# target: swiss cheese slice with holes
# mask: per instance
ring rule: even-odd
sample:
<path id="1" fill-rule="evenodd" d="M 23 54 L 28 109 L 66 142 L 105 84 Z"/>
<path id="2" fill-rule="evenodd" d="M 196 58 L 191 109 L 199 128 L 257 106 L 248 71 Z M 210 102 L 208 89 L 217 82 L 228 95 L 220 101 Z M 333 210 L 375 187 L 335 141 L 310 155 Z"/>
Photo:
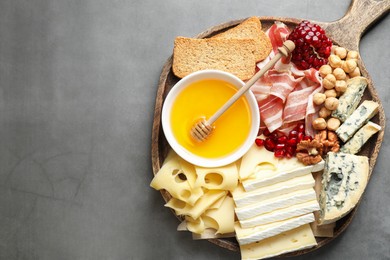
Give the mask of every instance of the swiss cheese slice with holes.
<path id="1" fill-rule="evenodd" d="M 177 215 L 184 215 L 189 216 L 193 219 L 197 219 L 212 205 L 216 202 L 222 197 L 227 195 L 227 191 L 215 190 L 208 190 L 193 206 L 175 198 L 173 198 L 166 203 L 165 206 L 170 208 L 174 210 Z"/>
<path id="2" fill-rule="evenodd" d="M 165 189 L 167 191 L 171 194 L 171 196 L 184 202 L 190 205 L 194 205 L 197 200 L 204 194 L 202 187 L 192 188 L 189 183 L 186 174 L 182 169 L 181 163 L 182 159 L 178 155 L 171 151 L 168 155 L 161 168 L 155 176 L 150 184 L 151 187 L 157 190 Z"/>
<path id="3" fill-rule="evenodd" d="M 239 171 L 239 177 L 241 181 L 255 178 L 255 174 L 258 172 L 267 171 L 276 171 L 279 159 L 276 158 L 273 153 L 268 151 L 263 147 L 259 147 L 255 144 L 253 144 L 246 154 L 242 157 L 241 161 L 241 165 Z"/>
<path id="4" fill-rule="evenodd" d="M 197 176 L 195 184 L 195 187 L 203 187 L 208 189 L 221 190 L 232 190 L 236 188 L 238 184 L 238 170 L 235 162 L 225 166 L 212 168 L 207 168 L 195 166 Z"/>

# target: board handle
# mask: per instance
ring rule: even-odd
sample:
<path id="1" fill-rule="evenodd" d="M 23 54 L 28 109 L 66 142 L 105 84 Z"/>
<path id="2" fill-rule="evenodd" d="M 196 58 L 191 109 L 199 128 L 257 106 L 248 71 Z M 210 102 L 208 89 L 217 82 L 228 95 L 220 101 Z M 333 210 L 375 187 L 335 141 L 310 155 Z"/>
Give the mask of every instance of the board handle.
<path id="1" fill-rule="evenodd" d="M 351 50 L 358 50 L 360 39 L 364 32 L 377 20 L 389 12 L 390 8 L 390 0 L 352 0 L 351 4 L 344 17 L 336 21 L 328 23 L 319 23 L 325 30 L 328 36 L 334 40 L 339 44 Z"/>

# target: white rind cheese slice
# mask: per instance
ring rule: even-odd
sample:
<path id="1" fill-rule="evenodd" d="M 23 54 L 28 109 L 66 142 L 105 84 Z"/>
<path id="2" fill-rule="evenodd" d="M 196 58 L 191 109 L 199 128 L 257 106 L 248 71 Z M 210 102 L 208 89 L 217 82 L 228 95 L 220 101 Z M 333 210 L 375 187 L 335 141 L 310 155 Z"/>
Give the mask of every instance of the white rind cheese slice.
<path id="1" fill-rule="evenodd" d="M 268 258 L 279 255 L 309 248 L 316 246 L 317 244 L 315 237 L 314 237 L 309 224 L 305 224 L 297 228 L 287 231 L 275 236 L 253 243 L 245 245 L 240 246 L 241 258 L 243 260 L 251 260 Z"/>
<path id="2" fill-rule="evenodd" d="M 307 188 L 309 189 L 301 190 L 282 195 L 253 204 L 243 207 L 239 207 L 235 209 L 236 214 L 237 218 L 241 221 L 243 220 L 252 218 L 258 215 L 262 214 L 286 207 L 316 199 L 316 195 L 313 188 Z"/>
<path id="3" fill-rule="evenodd" d="M 376 133 L 381 130 L 381 126 L 372 122 L 368 122 L 368 123 L 358 130 L 354 136 L 345 144 L 341 147 L 340 152 L 352 154 L 357 154 L 368 140 L 370 138 Z"/>
<path id="4" fill-rule="evenodd" d="M 343 142 L 348 141 L 359 128 L 360 128 L 378 112 L 379 103 L 369 100 L 365 100 L 345 121 L 336 131 L 336 133 Z"/>
<path id="5" fill-rule="evenodd" d="M 328 224 L 336 221 L 350 212 L 355 206 L 357 204 L 363 193 L 367 184 L 369 171 L 369 165 L 368 158 L 364 156 L 360 156 L 343 153 L 335 153 L 331 152 L 327 154 L 326 162 L 322 182 L 322 190 L 320 194 L 320 205 L 321 209 L 320 214 L 319 224 Z"/>
<path id="6" fill-rule="evenodd" d="M 332 111 L 332 117 L 338 118 L 343 123 L 353 112 L 357 107 L 360 102 L 363 95 L 364 91 L 368 84 L 367 78 L 361 77 L 355 77 L 347 80 L 347 88 L 345 92 L 339 98 L 339 104 L 336 110 Z"/>
<path id="7" fill-rule="evenodd" d="M 237 207 L 242 207 L 248 205 L 283 194 L 312 187 L 314 187 L 315 181 L 310 173 L 305 175 L 301 176 L 268 186 L 262 187 L 255 190 L 250 191 L 246 192 L 241 185 L 232 192 L 235 203 Z"/>
<path id="8" fill-rule="evenodd" d="M 248 228 L 266 224 L 287 219 L 305 214 L 311 213 L 320 209 L 319 206 L 318 201 L 315 199 L 310 201 L 293 205 L 289 207 L 284 208 L 277 210 L 248 219 L 239 221 L 243 228 Z"/>
<path id="9" fill-rule="evenodd" d="M 243 181 L 242 183 L 245 190 L 248 191 L 254 190 L 258 188 L 270 185 L 288 180 L 297 177 L 305 175 L 312 172 L 316 172 L 322 170 L 324 167 L 324 160 L 314 165 L 303 166 L 302 163 L 300 167 L 296 167 L 292 169 L 286 170 L 281 169 L 274 172 L 270 171 L 262 172 L 256 175 L 256 179 Z"/>
<path id="10" fill-rule="evenodd" d="M 238 222 L 235 225 L 236 238 L 240 245 L 243 245 L 252 243 L 277 235 L 281 233 L 298 227 L 312 222 L 315 220 L 313 213 L 308 214 L 297 217 L 291 218 L 286 220 L 264 225 L 253 227 L 255 228 L 242 228 Z"/>

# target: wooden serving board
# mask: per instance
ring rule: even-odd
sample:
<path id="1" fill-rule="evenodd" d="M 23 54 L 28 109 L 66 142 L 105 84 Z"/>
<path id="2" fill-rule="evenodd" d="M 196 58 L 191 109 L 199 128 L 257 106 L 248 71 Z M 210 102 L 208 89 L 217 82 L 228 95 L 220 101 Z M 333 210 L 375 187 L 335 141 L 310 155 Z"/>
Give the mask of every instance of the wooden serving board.
<path id="1" fill-rule="evenodd" d="M 336 45 L 342 46 L 350 50 L 358 50 L 360 39 L 364 32 L 390 10 L 390 0 L 377 1 L 373 0 L 352 0 L 350 7 L 344 17 L 337 21 L 328 23 L 313 21 L 321 26 Z M 152 149 L 151 149 L 153 173 L 156 174 L 160 168 L 169 148 L 169 145 L 166 140 L 162 131 L 161 118 L 162 105 L 166 96 L 169 91 L 179 79 L 172 73 L 172 55 L 164 65 L 161 74 L 158 87 L 155 106 L 152 134 Z M 371 120 L 381 126 L 382 130 L 377 134 L 372 137 L 359 154 L 369 156 L 370 170 L 369 177 L 372 174 L 384 135 L 385 121 L 385 115 L 384 110 L 369 74 L 364 65 L 363 61 L 359 60 L 359 65 L 362 75 L 368 79 L 369 83 L 368 87 L 364 93 L 363 100 L 373 100 L 379 103 L 379 113 Z M 284 256 L 292 256 L 301 255 L 317 249 L 327 244 L 341 234 L 348 226 L 351 222 L 357 210 L 357 205 L 354 210 L 337 222 L 334 232 L 334 237 L 330 238 L 317 238 L 318 245 L 316 247 L 287 254 Z M 268 29 L 275 21 L 280 21 L 284 23 L 292 30 L 302 19 L 278 17 L 259 17 L 264 31 Z M 227 22 L 213 27 L 197 35 L 196 38 L 206 38 L 222 32 L 231 28 L 246 20 L 244 19 Z M 232 238 L 230 239 L 209 239 L 210 242 L 227 249 L 235 251 L 239 251 L 239 246 L 236 240 Z M 165 191 L 161 191 L 164 200 L 167 201 L 172 197 Z"/>

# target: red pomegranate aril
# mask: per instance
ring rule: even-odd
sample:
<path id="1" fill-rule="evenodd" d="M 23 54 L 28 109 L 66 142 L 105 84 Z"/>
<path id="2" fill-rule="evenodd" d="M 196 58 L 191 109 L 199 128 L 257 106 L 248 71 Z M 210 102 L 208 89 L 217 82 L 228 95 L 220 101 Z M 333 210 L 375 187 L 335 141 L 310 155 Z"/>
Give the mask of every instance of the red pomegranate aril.
<path id="1" fill-rule="evenodd" d="M 276 142 L 278 140 L 279 136 L 277 132 L 273 132 L 273 134 L 272 132 L 270 136 L 269 136 L 272 140 Z"/>
<path id="2" fill-rule="evenodd" d="M 284 149 L 285 148 L 285 144 L 281 143 L 277 143 L 279 144 L 276 144 L 275 149 L 276 150 Z"/>
<path id="3" fill-rule="evenodd" d="M 289 139 L 290 139 L 294 137 L 297 137 L 298 135 L 298 131 L 294 130 L 292 130 L 291 132 L 290 130 L 289 137 L 288 135 Z"/>
<path id="4" fill-rule="evenodd" d="M 259 147 L 264 145 L 264 140 L 259 138 L 258 137 L 255 141 L 256 145 L 259 146 Z"/>
<path id="5" fill-rule="evenodd" d="M 285 148 L 286 154 L 290 154 L 292 156 L 295 154 L 296 148 L 292 146 L 286 146 Z"/>
<path id="6" fill-rule="evenodd" d="M 274 155 L 275 157 L 280 158 L 284 157 L 285 153 L 286 152 L 282 149 L 277 149 L 279 150 L 275 150 Z"/>
<path id="7" fill-rule="evenodd" d="M 297 138 L 298 143 L 303 139 L 304 135 L 304 133 L 300 132 L 299 131 Z"/>
<path id="8" fill-rule="evenodd" d="M 265 128 L 263 132 L 263 135 L 267 137 L 272 133 L 267 129 L 269 128 Z"/>
<path id="9" fill-rule="evenodd" d="M 285 144 L 287 142 L 287 138 L 284 134 L 283 136 L 281 136 L 277 139 L 277 143 L 281 144 Z"/>
<path id="10" fill-rule="evenodd" d="M 287 145 L 290 146 L 296 146 L 297 144 L 297 138 L 295 137 L 293 137 L 287 140 Z"/>
<path id="11" fill-rule="evenodd" d="M 268 138 L 267 138 L 264 143 L 264 147 L 269 151 L 272 151 L 273 152 L 275 148 L 276 145 L 272 139 Z"/>
<path id="12" fill-rule="evenodd" d="M 307 141 L 307 140 L 311 141 L 313 138 L 310 136 L 305 135 L 302 139 L 302 140 Z"/>
<path id="13" fill-rule="evenodd" d="M 305 127 L 303 123 L 299 123 L 297 126 L 297 131 L 300 133 L 304 133 L 305 131 Z"/>

